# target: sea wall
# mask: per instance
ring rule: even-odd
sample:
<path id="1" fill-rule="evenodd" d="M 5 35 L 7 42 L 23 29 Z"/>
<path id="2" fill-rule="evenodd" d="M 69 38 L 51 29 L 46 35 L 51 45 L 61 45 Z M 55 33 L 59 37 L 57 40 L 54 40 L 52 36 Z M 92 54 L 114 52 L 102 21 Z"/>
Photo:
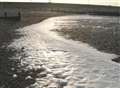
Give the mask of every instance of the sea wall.
<path id="1" fill-rule="evenodd" d="M 120 16 L 120 7 L 111 6 L 107 6 L 93 5 L 86 5 L 70 4 L 61 4 L 53 3 L 55 4 L 51 3 L 25 3 L 9 2 L 0 2 L 0 17 L 18 17 L 22 20 L 32 20 L 33 18 L 40 21 L 40 20 L 44 19 L 48 17 L 64 15 L 77 14 L 91 14 L 102 15 L 106 15 L 110 16 L 112 15 L 116 16 Z"/>

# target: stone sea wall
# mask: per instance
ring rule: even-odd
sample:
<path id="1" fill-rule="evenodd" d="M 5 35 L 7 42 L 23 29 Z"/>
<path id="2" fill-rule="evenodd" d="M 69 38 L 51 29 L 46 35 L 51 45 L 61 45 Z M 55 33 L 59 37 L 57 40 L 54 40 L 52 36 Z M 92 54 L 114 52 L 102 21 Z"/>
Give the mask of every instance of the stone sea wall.
<path id="1" fill-rule="evenodd" d="M 21 19 L 22 20 L 32 20 L 33 18 L 37 20 L 39 19 L 39 21 L 48 17 L 59 16 L 63 15 L 78 14 L 88 14 L 103 15 L 114 16 L 112 15 L 116 16 L 120 16 L 120 7 L 110 6 L 90 5 L 86 5 L 70 4 L 61 4 L 53 3 L 55 4 L 51 3 L 25 3 L 21 2 L 23 3 L 11 2 L 0 2 L 0 19 L 1 17 L 4 18 L 17 17 Z"/>

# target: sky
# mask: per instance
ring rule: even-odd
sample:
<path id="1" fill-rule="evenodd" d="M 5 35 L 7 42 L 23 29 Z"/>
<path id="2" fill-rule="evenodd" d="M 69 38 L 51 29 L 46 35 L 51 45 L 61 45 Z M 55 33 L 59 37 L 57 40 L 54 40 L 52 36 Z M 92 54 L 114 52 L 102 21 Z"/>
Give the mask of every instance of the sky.
<path id="1" fill-rule="evenodd" d="M 51 1 L 53 3 L 68 3 L 81 4 L 91 4 L 104 5 L 109 5 L 116 6 L 120 6 L 120 0 L 0 0 L 1 2 L 5 1 L 10 2 L 47 2 Z"/>

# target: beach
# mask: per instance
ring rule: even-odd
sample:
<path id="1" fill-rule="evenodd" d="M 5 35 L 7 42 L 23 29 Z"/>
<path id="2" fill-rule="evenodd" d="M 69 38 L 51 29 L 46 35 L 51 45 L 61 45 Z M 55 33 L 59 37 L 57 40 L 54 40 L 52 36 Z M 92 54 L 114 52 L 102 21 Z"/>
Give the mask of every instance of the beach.
<path id="1" fill-rule="evenodd" d="M 7 88 L 5 87 L 12 88 L 116 88 L 120 87 L 119 82 L 120 74 L 119 76 L 120 68 L 120 64 L 111 60 L 119 57 L 119 33 L 119 29 L 117 29 L 119 25 L 118 17 L 106 16 L 102 16 L 80 15 L 67 15 L 69 16 L 52 17 L 44 20 L 38 23 L 34 24 L 28 21 L 28 23 L 24 22 L 20 22 L 19 20 L 13 19 L 0 20 L 1 21 L 0 38 L 0 59 L 1 68 L 0 70 L 1 74 L 0 75 L 0 81 L 1 79 L 0 86 L 2 88 Z"/>

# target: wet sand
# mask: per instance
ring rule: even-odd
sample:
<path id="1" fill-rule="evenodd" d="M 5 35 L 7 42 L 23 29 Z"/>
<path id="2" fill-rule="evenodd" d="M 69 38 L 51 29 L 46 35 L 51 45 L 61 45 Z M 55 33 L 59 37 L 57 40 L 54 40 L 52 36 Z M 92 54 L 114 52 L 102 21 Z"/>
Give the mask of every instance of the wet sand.
<path id="1" fill-rule="evenodd" d="M 62 17 L 61 16 L 61 20 L 56 21 L 56 26 L 57 26 L 55 30 L 61 34 L 59 35 L 63 35 L 63 36 L 68 39 L 72 39 L 77 41 L 81 41 L 87 43 L 96 48 L 99 50 L 106 52 L 118 54 L 120 54 L 120 40 L 119 42 L 120 37 L 119 34 L 120 36 L 120 29 L 119 31 L 120 24 L 119 17 L 109 16 L 111 17 L 107 16 L 98 16 L 90 17 L 84 16 L 80 18 L 78 17 L 77 19 L 71 16 L 71 17 L 66 18 Z"/>
<path id="2" fill-rule="evenodd" d="M 67 39 L 72 39 L 76 41 L 81 41 L 85 43 L 87 43 L 93 47 L 103 52 L 113 53 L 116 54 L 120 55 L 120 33 L 119 26 L 120 28 L 120 23 L 119 19 L 120 17 L 108 16 L 100 16 L 102 17 L 98 16 L 99 17 L 95 16 L 93 17 L 95 18 L 92 18 L 88 16 L 88 18 L 84 16 L 83 17 L 75 19 L 74 17 L 67 18 L 61 17 L 61 20 L 56 21 L 56 26 L 57 26 L 55 30 L 56 31 L 62 36 L 63 36 Z M 117 62 L 119 63 L 120 62 L 120 58 L 116 58 L 116 59 L 111 60 Z"/>

